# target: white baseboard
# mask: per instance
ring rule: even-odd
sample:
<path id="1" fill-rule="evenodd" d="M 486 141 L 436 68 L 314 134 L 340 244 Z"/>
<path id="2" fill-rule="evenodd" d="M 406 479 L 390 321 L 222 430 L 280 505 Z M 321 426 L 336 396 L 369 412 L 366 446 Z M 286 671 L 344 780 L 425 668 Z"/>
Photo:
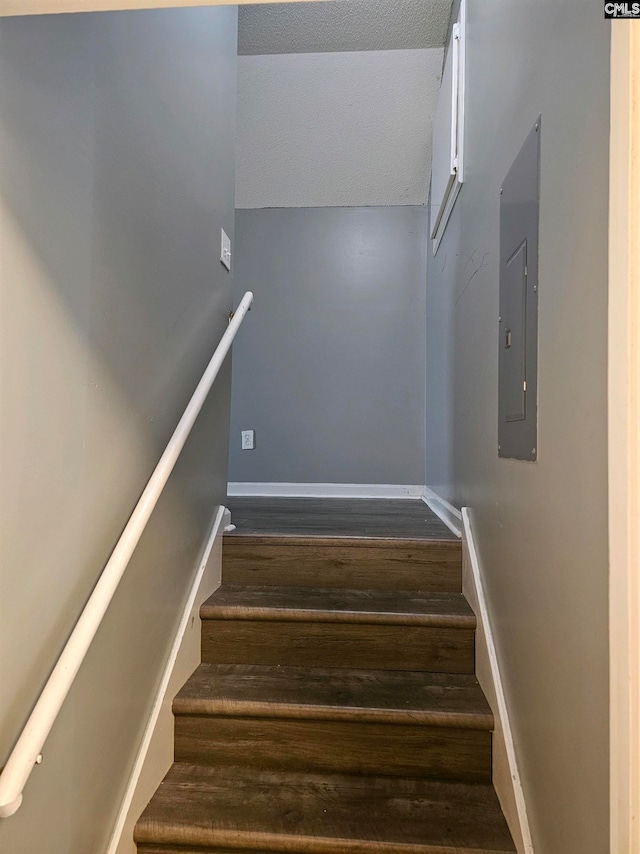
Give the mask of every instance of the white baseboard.
<path id="1" fill-rule="evenodd" d="M 228 496 L 290 497 L 329 498 L 364 498 L 421 499 L 424 491 L 424 485 L 366 484 L 312 483 L 266 483 L 228 482 Z"/>
<path id="2" fill-rule="evenodd" d="M 222 505 L 218 511 L 206 542 L 153 704 L 151 712 L 125 792 L 107 849 L 107 854 L 136 854 L 137 849 L 133 841 L 133 831 L 136 822 L 173 762 L 174 746 L 174 733 L 172 709 L 173 698 L 201 661 L 201 623 L 199 617 L 200 605 L 221 585 L 222 537 L 225 526 L 230 523 L 230 514 Z"/>
<path id="3" fill-rule="evenodd" d="M 424 487 L 422 497 L 423 500 L 429 507 L 457 537 L 462 537 L 462 515 L 460 511 L 430 488 Z"/>
<path id="4" fill-rule="evenodd" d="M 495 789 L 517 849 L 518 854 L 534 854 L 524 796 L 515 752 L 510 723 L 496 651 L 482 578 L 481 562 L 477 551 L 469 508 L 462 508 L 463 548 L 463 593 L 477 617 L 476 644 L 476 675 L 494 715 L 495 725 L 492 742 L 492 776 Z"/>

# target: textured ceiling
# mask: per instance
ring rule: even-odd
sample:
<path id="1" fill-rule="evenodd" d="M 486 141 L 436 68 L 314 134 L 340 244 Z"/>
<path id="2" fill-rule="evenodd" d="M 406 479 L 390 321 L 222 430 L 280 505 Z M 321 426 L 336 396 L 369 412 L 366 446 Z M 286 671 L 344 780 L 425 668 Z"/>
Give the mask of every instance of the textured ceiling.
<path id="1" fill-rule="evenodd" d="M 452 0 L 332 0 L 328 2 L 284 3 L 240 6 L 238 48 L 239 55 L 283 54 L 349 51 L 392 50 L 441 47 L 445 44 Z"/>
<path id="2" fill-rule="evenodd" d="M 439 90 L 443 47 L 431 49 L 309 53 L 246 56 L 239 59 L 238 76 L 236 172 L 236 208 L 410 205 L 426 204 L 431 153 L 431 127 Z"/>

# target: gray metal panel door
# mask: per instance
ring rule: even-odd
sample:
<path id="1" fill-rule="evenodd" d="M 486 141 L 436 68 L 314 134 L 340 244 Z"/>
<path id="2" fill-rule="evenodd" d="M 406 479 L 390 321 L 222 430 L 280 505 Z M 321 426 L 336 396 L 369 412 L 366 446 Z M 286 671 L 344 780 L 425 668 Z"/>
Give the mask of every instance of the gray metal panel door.
<path id="1" fill-rule="evenodd" d="M 527 241 L 525 240 L 506 263 L 504 310 L 501 315 L 503 332 L 504 397 L 503 406 L 504 416 L 507 422 L 524 420 L 526 416 L 526 284 L 527 278 Z"/>
<path id="2" fill-rule="evenodd" d="M 538 252 L 540 119 L 537 120 L 502 184 L 500 199 L 500 325 L 499 348 L 499 417 L 498 440 L 499 456 L 534 461 L 537 457 L 537 396 Z"/>

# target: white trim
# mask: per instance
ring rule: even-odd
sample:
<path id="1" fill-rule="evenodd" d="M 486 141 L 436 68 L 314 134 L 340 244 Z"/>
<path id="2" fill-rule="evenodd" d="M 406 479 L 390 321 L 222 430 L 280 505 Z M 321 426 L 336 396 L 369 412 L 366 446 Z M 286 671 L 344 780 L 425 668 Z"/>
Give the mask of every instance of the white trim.
<path id="1" fill-rule="evenodd" d="M 424 485 L 365 484 L 315 483 L 269 483 L 247 482 L 228 482 L 228 496 L 292 497 L 363 498 L 420 499 L 423 495 Z"/>
<path id="2" fill-rule="evenodd" d="M 461 0 L 458 20 L 453 25 L 449 47 L 452 61 L 451 117 L 450 140 L 450 178 L 439 206 L 437 216 L 431 231 L 433 254 L 437 253 L 439 247 L 464 180 L 464 146 L 466 71 L 466 0 Z"/>
<path id="3" fill-rule="evenodd" d="M 608 400 L 609 573 L 610 702 L 610 851 L 621 854 L 640 851 L 640 524 L 640 304 L 640 97 L 640 33 L 634 21 L 615 21 L 611 25 L 609 233 Z"/>
<path id="4" fill-rule="evenodd" d="M 472 521 L 469 508 L 465 507 L 462 511 L 463 543 L 463 592 L 476 615 L 478 622 L 476 634 L 476 675 L 494 713 L 495 727 L 492 742 L 492 771 L 493 783 L 519 854 L 534 854 L 526 807 L 512 734 L 510 721 L 482 578 L 481 566 L 474 537 Z"/>
<path id="5" fill-rule="evenodd" d="M 459 83 L 457 101 L 457 132 L 456 151 L 458 191 L 464 180 L 465 111 L 466 99 L 466 0 L 461 0 L 460 11 L 458 22 L 460 46 L 458 60 L 458 79 Z"/>
<path id="6" fill-rule="evenodd" d="M 433 240 L 433 254 L 436 254 L 444 236 L 445 230 L 454 207 L 459 193 L 462 187 L 462 182 L 454 177 L 451 188 L 448 193 L 439 218 L 437 231 Z"/>
<path id="7" fill-rule="evenodd" d="M 150 715 L 137 754 L 107 849 L 106 854 L 135 854 L 136 847 L 133 841 L 133 828 L 142 810 L 170 767 L 173 756 L 173 725 L 172 704 L 174 695 L 200 662 L 200 622 L 198 612 L 203 601 L 215 591 L 221 580 L 222 533 L 230 521 L 229 511 L 221 505 L 217 513 L 205 545 L 153 703 Z"/>
<path id="8" fill-rule="evenodd" d="M 462 537 L 462 515 L 460 511 L 430 488 L 424 487 L 422 499 L 429 507 L 457 537 Z"/>
<path id="9" fill-rule="evenodd" d="M 451 174 L 457 177 L 458 157 L 458 133 L 459 105 L 458 101 L 459 95 L 459 64 L 461 43 L 460 26 L 459 21 L 453 25 L 452 32 L 451 48 L 453 52 L 452 57 L 452 76 L 453 80 L 452 93 L 452 97 L 450 157 L 450 166 Z"/>

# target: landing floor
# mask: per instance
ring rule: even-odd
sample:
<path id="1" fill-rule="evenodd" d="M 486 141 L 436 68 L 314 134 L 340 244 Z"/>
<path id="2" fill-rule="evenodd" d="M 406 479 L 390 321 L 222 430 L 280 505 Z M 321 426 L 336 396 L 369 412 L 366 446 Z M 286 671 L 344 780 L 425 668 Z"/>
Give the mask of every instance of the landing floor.
<path id="1" fill-rule="evenodd" d="M 362 537 L 408 539 L 458 539 L 422 500 L 388 499 L 366 499 L 229 497 L 227 501 L 236 530 L 233 535 L 247 535 L 278 534 L 291 536 L 346 537 Z"/>

